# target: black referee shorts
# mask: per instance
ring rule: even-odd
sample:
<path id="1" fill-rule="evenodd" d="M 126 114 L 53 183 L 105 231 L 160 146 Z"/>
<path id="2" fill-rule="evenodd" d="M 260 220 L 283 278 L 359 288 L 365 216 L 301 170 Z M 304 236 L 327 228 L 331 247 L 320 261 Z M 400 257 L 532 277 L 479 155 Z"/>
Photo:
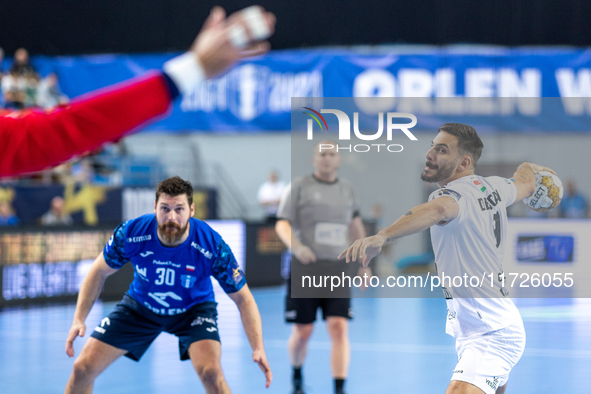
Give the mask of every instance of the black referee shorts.
<path id="1" fill-rule="evenodd" d="M 285 301 L 285 321 L 289 323 L 309 324 L 314 322 L 319 308 L 322 310 L 322 317 L 324 321 L 329 317 L 343 317 L 349 319 L 353 319 L 353 310 L 351 306 L 350 289 L 342 289 L 336 294 L 328 294 L 326 289 L 310 289 L 310 291 L 299 289 L 299 294 L 308 294 L 311 296 L 304 298 L 292 298 L 292 278 L 296 286 L 301 282 L 299 278 L 304 274 L 309 275 L 339 275 L 344 271 L 348 271 L 351 265 L 345 263 L 341 261 L 319 261 L 315 263 L 304 265 L 292 256 L 290 277 L 287 284 L 287 293 Z"/>

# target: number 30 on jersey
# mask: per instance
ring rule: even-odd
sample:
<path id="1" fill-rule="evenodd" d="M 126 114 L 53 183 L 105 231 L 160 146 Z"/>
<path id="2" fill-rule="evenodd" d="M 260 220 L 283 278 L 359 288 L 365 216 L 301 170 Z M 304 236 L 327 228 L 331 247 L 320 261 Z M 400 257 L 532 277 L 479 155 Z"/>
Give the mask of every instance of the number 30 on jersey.
<path id="1" fill-rule="evenodd" d="M 174 269 L 161 267 L 156 269 L 156 273 L 158 277 L 154 283 L 157 285 L 161 285 L 165 284 L 169 286 L 173 286 L 175 282 L 175 273 Z"/>

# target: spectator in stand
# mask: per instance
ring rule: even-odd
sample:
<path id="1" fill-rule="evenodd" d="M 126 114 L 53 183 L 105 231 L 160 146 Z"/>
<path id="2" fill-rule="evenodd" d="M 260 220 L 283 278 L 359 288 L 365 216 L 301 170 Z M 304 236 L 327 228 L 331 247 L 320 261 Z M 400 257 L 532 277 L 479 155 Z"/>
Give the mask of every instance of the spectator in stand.
<path id="1" fill-rule="evenodd" d="M 73 221 L 72 217 L 65 211 L 64 203 L 64 199 L 59 196 L 55 196 L 51 201 L 50 210 L 42 216 L 41 220 L 41 224 L 45 226 L 66 225 L 72 225 Z"/>
<path id="2" fill-rule="evenodd" d="M 588 205 L 584 196 L 577 191 L 575 180 L 570 179 L 566 183 L 565 193 L 559 206 L 560 212 L 560 216 L 564 218 L 581 219 L 589 217 Z"/>
<path id="3" fill-rule="evenodd" d="M 95 179 L 95 174 L 93 162 L 90 158 L 85 158 L 72 166 L 72 175 L 75 181 L 75 182 L 83 184 L 93 184 Z"/>
<path id="4" fill-rule="evenodd" d="M 25 108 L 27 84 L 27 79 L 19 75 L 17 70 L 12 69 L 9 74 L 4 76 L 2 80 L 2 93 L 4 100 L 4 107 L 7 108 L 19 110 Z"/>
<path id="5" fill-rule="evenodd" d="M 14 212 L 13 208 L 9 201 L 4 200 L 0 202 L 0 226 L 12 226 L 19 225 L 21 222 Z"/>
<path id="6" fill-rule="evenodd" d="M 2 91 L 5 104 L 4 105 L 5 108 L 17 109 L 29 108 L 37 106 L 37 95 L 39 82 L 40 78 L 33 66 L 29 64 L 29 55 L 27 49 L 21 48 L 15 52 L 14 60 L 10 70 L 9 74 L 5 76 L 2 86 Z"/>
<path id="7" fill-rule="evenodd" d="M 278 209 L 282 195 L 286 186 L 284 182 L 279 181 L 278 173 L 276 171 L 272 170 L 269 174 L 267 181 L 260 186 L 258 193 L 258 203 L 265 209 L 266 215 L 266 221 L 273 224 L 276 222 Z"/>
<path id="8" fill-rule="evenodd" d="M 61 104 L 65 104 L 69 101 L 68 97 L 63 94 L 60 89 L 57 75 L 54 73 L 50 73 L 44 78 L 39 82 L 37 92 L 37 105 L 45 109 L 52 108 L 57 106 Z"/>
<path id="9" fill-rule="evenodd" d="M 29 54 L 27 50 L 23 48 L 20 48 L 15 52 L 13 64 L 10 71 L 11 73 L 15 73 L 19 76 L 26 77 L 31 74 L 36 74 L 36 70 L 34 68 L 29 62 Z"/>
<path id="10" fill-rule="evenodd" d="M 26 83 L 25 86 L 25 91 L 24 104 L 25 108 L 29 108 L 36 107 L 37 105 L 38 86 L 40 81 L 40 76 L 36 73 L 29 73 L 25 78 Z"/>

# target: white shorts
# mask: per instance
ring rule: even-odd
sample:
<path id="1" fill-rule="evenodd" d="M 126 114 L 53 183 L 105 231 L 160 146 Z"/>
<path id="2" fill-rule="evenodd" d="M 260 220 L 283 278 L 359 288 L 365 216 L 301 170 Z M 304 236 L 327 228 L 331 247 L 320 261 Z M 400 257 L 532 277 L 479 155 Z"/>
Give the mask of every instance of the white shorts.
<path id="1" fill-rule="evenodd" d="M 456 339 L 456 349 L 458 356 L 458 362 L 453 372 L 451 380 L 457 380 L 469 383 L 479 388 L 486 394 L 495 394 L 497 388 L 506 384 L 511 370 L 520 359 L 525 347 L 525 334 L 522 319 L 503 329 L 467 339 Z"/>

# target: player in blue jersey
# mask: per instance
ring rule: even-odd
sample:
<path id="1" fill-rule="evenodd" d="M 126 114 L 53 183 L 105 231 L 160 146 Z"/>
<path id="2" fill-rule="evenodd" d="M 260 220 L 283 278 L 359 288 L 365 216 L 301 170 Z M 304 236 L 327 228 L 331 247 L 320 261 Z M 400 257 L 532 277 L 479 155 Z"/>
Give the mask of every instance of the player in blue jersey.
<path id="1" fill-rule="evenodd" d="M 179 337 L 180 360 L 190 359 L 205 388 L 207 393 L 231 393 L 220 368 L 221 347 L 217 324 L 216 304 L 210 276 L 216 278 L 226 293 L 238 306 L 245 331 L 253 351 L 253 359 L 265 374 L 267 389 L 271 383 L 272 375 L 263 345 L 261 318 L 257 306 L 240 269 L 229 247 L 219 235 L 203 222 L 193 218 L 194 208 L 192 200 L 193 190 L 191 184 L 178 177 L 163 180 L 156 188 L 155 214 L 146 215 L 126 222 L 117 227 L 104 249 L 92 265 L 81 286 L 73 321 L 66 343 L 66 352 L 70 357 L 74 356 L 73 341 L 78 336 L 84 336 L 86 329 L 84 322 L 94 302 L 98 297 L 106 278 L 128 262 L 134 266 L 134 279 L 123 299 L 109 316 L 104 318 L 91 335 L 74 364 L 72 373 L 66 387 L 65 393 L 91 393 L 95 378 L 122 354 L 137 362 L 155 338 L 164 330 Z"/>

